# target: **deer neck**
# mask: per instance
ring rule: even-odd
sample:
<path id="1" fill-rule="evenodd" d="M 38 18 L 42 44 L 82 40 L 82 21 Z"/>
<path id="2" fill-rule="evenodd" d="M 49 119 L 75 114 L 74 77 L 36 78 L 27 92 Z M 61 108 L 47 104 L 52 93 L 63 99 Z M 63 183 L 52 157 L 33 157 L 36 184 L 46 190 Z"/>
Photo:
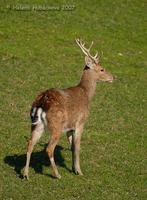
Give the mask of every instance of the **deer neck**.
<path id="1" fill-rule="evenodd" d="M 79 87 L 82 87 L 84 89 L 89 101 L 91 100 L 95 93 L 96 87 L 96 81 L 94 79 L 93 74 L 92 74 L 90 69 L 84 69 L 81 79 L 80 84 L 79 82 Z"/>

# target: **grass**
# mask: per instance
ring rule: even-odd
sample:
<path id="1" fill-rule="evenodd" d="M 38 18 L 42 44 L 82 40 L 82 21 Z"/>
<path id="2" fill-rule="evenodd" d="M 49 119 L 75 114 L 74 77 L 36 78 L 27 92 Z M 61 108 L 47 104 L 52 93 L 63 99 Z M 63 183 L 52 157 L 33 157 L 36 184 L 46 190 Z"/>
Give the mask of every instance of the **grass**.
<path id="1" fill-rule="evenodd" d="M 21 200 L 26 199 L 43 200 L 47 199 L 54 200 L 62 199 L 67 200 L 84 199 L 89 200 L 93 199 L 102 200 L 147 200 L 147 167 L 146 153 L 147 142 L 145 117 L 147 113 L 146 101 L 147 97 L 146 93 L 147 83 L 147 64 L 146 55 L 147 51 L 146 40 L 146 26 L 145 17 L 147 17 L 146 4 L 145 0 L 118 0 L 66 1 L 31 1 L 8 0 L 7 3 L 1 0 L 0 7 L 1 22 L 0 27 L 0 78 L 1 82 L 0 109 L 1 128 L 0 132 L 1 136 L 1 174 L 0 178 L 1 192 L 1 200 Z M 58 180 L 52 178 L 48 159 L 43 149 L 48 140 L 48 133 L 45 134 L 35 148 L 32 157 L 30 172 L 30 182 L 23 180 L 21 176 L 25 162 L 26 143 L 30 133 L 30 127 L 29 110 L 32 102 L 37 94 L 41 91 L 48 88 L 55 87 L 63 88 L 75 85 L 79 81 L 84 63 L 84 59 L 82 53 L 76 45 L 74 41 L 75 37 L 82 37 L 86 42 L 94 41 L 94 48 L 104 53 L 101 59 L 102 65 L 106 67 L 111 73 L 117 75 L 118 79 L 112 84 L 101 83 L 97 85 L 96 94 L 91 105 L 91 112 L 85 128 L 82 140 L 81 159 L 81 166 L 84 174 L 83 178 L 70 173 L 71 165 L 71 155 L 64 133 L 56 149 L 56 160 L 62 179 Z M 14 5 L 28 5 L 32 8 L 33 5 L 45 5 L 53 6 L 75 5 L 75 9 L 71 11 L 65 11 L 61 9 L 58 11 L 35 11 L 31 10 L 25 11 L 16 11 Z"/>

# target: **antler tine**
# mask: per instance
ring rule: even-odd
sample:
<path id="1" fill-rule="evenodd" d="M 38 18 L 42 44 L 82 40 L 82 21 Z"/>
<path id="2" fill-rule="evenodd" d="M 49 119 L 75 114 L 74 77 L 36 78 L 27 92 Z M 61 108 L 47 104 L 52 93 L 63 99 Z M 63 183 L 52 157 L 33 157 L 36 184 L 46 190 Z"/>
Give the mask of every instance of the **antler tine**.
<path id="1" fill-rule="evenodd" d="M 83 47 L 85 46 L 85 42 L 81 43 L 83 42 L 81 40 L 80 42 Z"/>
<path id="2" fill-rule="evenodd" d="M 98 63 L 100 56 L 99 56 L 97 51 L 95 56 L 94 57 L 94 61 L 95 59 L 96 63 Z"/>
<path id="3" fill-rule="evenodd" d="M 84 48 L 85 43 L 82 44 L 81 40 L 80 39 L 76 39 L 76 42 L 86 56 L 89 56 L 87 51 L 86 50 L 85 46 Z"/>
<path id="4" fill-rule="evenodd" d="M 98 53 L 97 51 L 94 57 L 96 60 L 99 56 L 98 55 Z"/>
<path id="5" fill-rule="evenodd" d="M 92 41 L 90 46 L 88 50 L 89 50 L 90 53 L 90 50 L 93 45 L 93 41 Z"/>
<path id="6" fill-rule="evenodd" d="M 85 46 L 85 42 L 81 43 L 83 42 L 79 40 L 83 49 L 88 53 L 90 54 L 90 50 L 93 45 L 93 40 L 91 43 L 90 47 L 87 49 Z"/>
<path id="7" fill-rule="evenodd" d="M 89 57 L 96 62 L 98 62 L 99 58 L 98 57 L 98 51 L 95 56 L 93 56 L 90 54 L 90 50 L 93 45 L 93 40 L 91 43 L 90 47 L 88 49 L 85 47 L 85 43 L 80 40 L 81 39 L 76 39 L 76 42 L 81 49 L 85 55 Z"/>
<path id="8" fill-rule="evenodd" d="M 100 56 L 97 51 L 97 56 L 95 56 L 98 61 L 103 55 L 103 51 L 102 50 Z"/>
<path id="9" fill-rule="evenodd" d="M 85 55 L 86 55 L 92 58 L 92 56 L 90 54 L 90 50 L 93 44 L 93 40 L 89 48 L 88 50 L 85 46 L 85 45 L 84 41 L 82 44 L 82 42 L 80 39 L 76 39 L 76 41 L 79 46 Z"/>

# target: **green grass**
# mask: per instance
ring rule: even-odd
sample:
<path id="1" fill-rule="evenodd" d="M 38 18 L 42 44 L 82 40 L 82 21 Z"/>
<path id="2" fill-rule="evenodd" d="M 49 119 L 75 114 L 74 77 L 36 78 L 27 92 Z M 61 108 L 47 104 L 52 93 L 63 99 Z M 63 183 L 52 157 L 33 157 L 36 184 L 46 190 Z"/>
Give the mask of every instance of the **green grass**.
<path id="1" fill-rule="evenodd" d="M 60 199 L 69 200 L 90 200 L 94 199 L 101 200 L 147 200 L 147 139 L 145 122 L 145 115 L 147 115 L 146 95 L 147 81 L 147 63 L 146 56 L 147 52 L 146 39 L 146 27 L 145 18 L 147 17 L 146 0 L 122 0 L 62 1 L 30 1 L 8 0 L 7 3 L 1 1 L 0 15 L 1 19 L 0 28 L 0 78 L 1 82 L 0 109 L 1 128 L 0 132 L 1 138 L 1 172 L 0 181 L 1 195 L 0 199 L 5 200 L 21 200 L 25 199 L 38 200 L 56 200 Z M 84 176 L 80 177 L 68 172 L 71 167 L 71 153 L 68 149 L 68 144 L 65 135 L 63 134 L 56 150 L 56 157 L 58 166 L 62 179 L 58 180 L 52 178 L 48 158 L 43 150 L 45 145 L 48 141 L 48 133 L 45 134 L 35 148 L 32 158 L 30 170 L 30 182 L 26 181 L 20 178 L 25 163 L 26 143 L 30 133 L 30 127 L 29 110 L 32 102 L 37 94 L 41 91 L 48 88 L 55 87 L 63 88 L 75 85 L 79 81 L 84 63 L 84 57 L 74 41 L 77 36 L 90 43 L 92 39 L 94 42 L 94 48 L 103 54 L 101 62 L 112 74 L 117 75 L 118 79 L 112 84 L 101 83 L 97 85 L 96 94 L 91 105 L 91 110 L 89 118 L 86 124 L 82 139 L 81 158 L 81 165 Z M 38 5 L 61 6 L 66 4 L 75 5 L 74 11 L 17 11 L 6 7 L 10 5 L 19 5 Z"/>

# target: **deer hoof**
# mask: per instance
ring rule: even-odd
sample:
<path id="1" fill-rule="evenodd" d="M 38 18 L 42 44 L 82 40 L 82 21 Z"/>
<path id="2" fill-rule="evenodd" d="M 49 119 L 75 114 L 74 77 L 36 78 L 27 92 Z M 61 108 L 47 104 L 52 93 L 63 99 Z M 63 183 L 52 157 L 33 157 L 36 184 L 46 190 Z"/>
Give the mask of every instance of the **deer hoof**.
<path id="1" fill-rule="evenodd" d="M 61 175 L 59 174 L 58 173 L 55 177 L 58 179 L 61 179 Z"/>
<path id="2" fill-rule="evenodd" d="M 81 170 L 74 170 L 75 174 L 78 175 L 82 176 L 83 174 Z"/>
<path id="3" fill-rule="evenodd" d="M 83 176 L 83 173 L 81 171 L 77 171 L 76 174 L 82 176 Z"/>
<path id="4" fill-rule="evenodd" d="M 27 180 L 29 180 L 28 172 L 24 171 L 23 178 Z"/>
<path id="5" fill-rule="evenodd" d="M 23 175 L 23 178 L 27 180 L 29 180 L 29 176 L 27 175 Z"/>

